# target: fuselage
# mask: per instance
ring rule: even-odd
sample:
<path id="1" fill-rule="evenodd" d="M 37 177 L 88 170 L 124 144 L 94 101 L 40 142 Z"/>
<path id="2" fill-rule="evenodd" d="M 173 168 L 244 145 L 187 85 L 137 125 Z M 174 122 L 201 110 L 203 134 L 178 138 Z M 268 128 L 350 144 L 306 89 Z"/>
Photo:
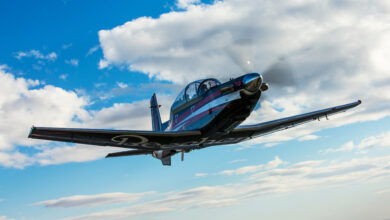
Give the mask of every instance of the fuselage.
<path id="1" fill-rule="evenodd" d="M 230 132 L 247 118 L 256 105 L 261 95 L 261 90 L 262 78 L 260 74 L 256 73 L 250 73 L 229 81 L 222 84 L 215 79 L 209 79 L 199 80 L 191 83 L 186 86 L 172 105 L 169 123 L 165 130 L 166 131 L 195 130 L 200 130 L 204 136 L 216 136 Z"/>

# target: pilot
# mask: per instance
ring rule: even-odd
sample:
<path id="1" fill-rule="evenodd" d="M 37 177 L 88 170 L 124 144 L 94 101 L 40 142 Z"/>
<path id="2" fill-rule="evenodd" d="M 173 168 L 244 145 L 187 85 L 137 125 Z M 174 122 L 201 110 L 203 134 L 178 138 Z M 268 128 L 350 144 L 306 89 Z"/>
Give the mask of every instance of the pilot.
<path id="1" fill-rule="evenodd" d="M 207 92 L 207 85 L 206 84 L 202 84 L 200 88 L 200 94 L 202 95 Z"/>

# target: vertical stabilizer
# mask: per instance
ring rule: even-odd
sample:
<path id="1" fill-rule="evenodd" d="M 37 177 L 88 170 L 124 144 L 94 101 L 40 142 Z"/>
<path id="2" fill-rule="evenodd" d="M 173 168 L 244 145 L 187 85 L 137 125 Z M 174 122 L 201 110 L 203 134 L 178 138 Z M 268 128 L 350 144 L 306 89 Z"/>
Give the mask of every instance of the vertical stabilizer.
<path id="1" fill-rule="evenodd" d="M 160 105 L 158 105 L 157 98 L 156 99 L 156 94 L 154 93 L 150 101 L 151 114 L 152 122 L 152 127 L 153 131 L 162 131 L 162 124 L 159 109 Z"/>

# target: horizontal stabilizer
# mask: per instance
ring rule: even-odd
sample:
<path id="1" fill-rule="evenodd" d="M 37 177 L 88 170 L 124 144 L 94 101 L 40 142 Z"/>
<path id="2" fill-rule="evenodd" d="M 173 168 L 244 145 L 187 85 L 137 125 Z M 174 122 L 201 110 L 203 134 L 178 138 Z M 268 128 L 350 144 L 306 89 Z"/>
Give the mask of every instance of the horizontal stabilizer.
<path id="1" fill-rule="evenodd" d="M 154 151 L 146 150 L 130 150 L 128 151 L 124 151 L 120 152 L 110 153 L 106 156 L 106 158 L 113 157 L 128 156 L 141 155 L 152 154 L 153 152 Z"/>

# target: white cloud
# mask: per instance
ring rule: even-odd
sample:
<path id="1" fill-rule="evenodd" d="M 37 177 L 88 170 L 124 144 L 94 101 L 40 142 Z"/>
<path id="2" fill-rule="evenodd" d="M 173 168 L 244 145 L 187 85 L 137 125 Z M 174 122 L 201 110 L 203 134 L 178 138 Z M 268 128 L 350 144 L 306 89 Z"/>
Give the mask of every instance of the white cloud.
<path id="1" fill-rule="evenodd" d="M 195 176 L 198 177 L 203 177 L 211 175 L 242 175 L 244 174 L 257 172 L 261 170 L 264 170 L 273 169 L 281 165 L 287 163 L 283 161 L 278 157 L 277 156 L 273 159 L 275 160 L 270 161 L 266 164 L 262 164 L 250 166 L 246 166 L 242 167 L 232 170 L 224 170 L 217 173 L 207 174 L 209 173 L 196 173 Z M 248 161 L 245 159 L 241 160 L 235 160 L 228 163 L 235 163 L 244 161 Z"/>
<path id="2" fill-rule="evenodd" d="M 65 60 L 66 65 L 67 64 L 72 65 L 76 67 L 79 65 L 79 60 L 77 59 L 71 59 L 69 60 Z"/>
<path id="3" fill-rule="evenodd" d="M 329 148 L 322 152 L 326 153 L 341 152 L 348 151 L 352 151 L 355 147 L 353 141 L 350 141 L 346 143 L 340 147 L 336 149 L 332 148 Z"/>
<path id="4" fill-rule="evenodd" d="M 19 60 L 25 57 L 33 57 L 37 59 L 45 60 L 54 61 L 57 59 L 57 54 L 54 52 L 49 53 L 46 55 L 42 54 L 39 50 L 34 50 L 34 49 L 29 51 L 23 52 L 25 51 L 20 51 L 16 53 L 15 58 L 19 59 Z"/>
<path id="5" fill-rule="evenodd" d="M 135 101 L 131 103 L 116 103 L 111 106 L 107 108 L 103 108 L 97 111 L 90 111 L 91 117 L 84 121 L 85 125 L 89 127 L 99 127 L 110 128 L 123 129 L 146 130 L 151 130 L 151 124 L 149 106 L 150 104 L 149 99 L 144 99 L 146 100 Z M 158 101 L 162 106 L 160 110 L 162 121 L 165 121 L 169 119 L 171 97 L 166 95 L 158 95 Z"/>
<path id="6" fill-rule="evenodd" d="M 381 134 L 376 136 L 372 136 L 365 138 L 361 141 L 357 147 L 357 149 L 362 150 L 366 150 L 370 149 L 386 147 L 390 147 L 390 131 L 386 132 L 384 132 Z"/>
<path id="7" fill-rule="evenodd" d="M 60 79 L 65 80 L 67 79 L 68 75 L 69 74 L 61 74 L 59 77 Z"/>
<path id="8" fill-rule="evenodd" d="M 175 11 L 164 14 L 157 18 L 142 17 L 126 23 L 111 30 L 103 30 L 98 33 L 104 56 L 99 63 L 99 68 L 106 68 L 112 65 L 126 65 L 132 70 L 140 71 L 157 78 L 176 82 L 175 86 L 201 77 L 215 77 L 225 79 L 243 74 L 226 53 L 227 47 L 249 36 L 254 40 L 253 44 L 256 70 L 261 71 L 275 59 L 284 54 L 292 64 L 297 75 L 298 87 L 289 89 L 281 88 L 270 85 L 266 101 L 261 100 L 261 107 L 253 113 L 246 123 L 256 123 L 353 101 L 360 97 L 364 103 L 354 110 L 318 124 L 313 123 L 243 143 L 242 146 L 261 143 L 272 144 L 310 135 L 316 131 L 355 122 L 380 119 L 390 114 L 390 83 L 388 58 L 390 30 L 388 20 L 390 6 L 384 1 L 375 1 L 363 0 L 358 3 L 346 2 L 342 7 L 333 0 L 326 0 L 320 8 L 316 2 L 306 0 L 293 2 L 285 0 L 275 2 L 250 0 L 246 1 L 228 0 L 216 1 L 211 5 L 197 4 L 193 1 L 186 1 L 190 6 L 179 12 Z M 7 118 L 0 117 L 1 124 L 11 125 L 11 129 L 0 129 L 1 151 L 9 155 L 18 153 L 14 146 L 19 145 L 32 145 L 32 140 L 26 141 L 26 128 L 32 124 L 60 126 L 78 126 L 126 128 L 150 129 L 150 123 L 145 123 L 149 113 L 138 109 L 148 106 L 148 100 L 131 103 L 121 103 L 96 111 L 87 112 L 83 107 L 88 104 L 87 97 L 79 97 L 76 93 L 49 85 L 34 90 L 26 79 L 16 78 L 3 69 L 0 75 L 12 86 L 0 88 L 0 115 L 7 114 Z M 41 59 L 55 60 L 57 56 L 54 52 L 45 55 L 36 50 L 17 53 L 17 58 L 30 57 Z M 82 124 L 73 121 L 74 117 L 82 119 Z M 164 103 L 171 104 L 171 97 Z M 168 110 L 163 115 L 168 119 Z M 137 116 L 133 119 L 126 116 Z"/>
<path id="9" fill-rule="evenodd" d="M 33 160 L 27 155 L 16 151 L 17 152 L 1 152 L 0 150 L 0 165 L 4 167 L 12 167 L 21 169 L 32 164 L 33 164 Z"/>
<path id="10" fill-rule="evenodd" d="M 88 112 L 82 108 L 88 104 L 87 98 L 83 97 L 78 97 L 74 92 L 64 90 L 60 88 L 48 85 L 38 88 L 31 88 L 39 85 L 39 81 L 24 79 L 26 78 L 16 78 L 10 73 L 3 69 L 0 69 L 0 79 L 3 83 L 0 89 L 0 124 L 5 125 L 0 130 L 0 139 L 1 140 L 0 150 L 12 150 L 14 145 L 33 145 L 35 142 L 26 138 L 30 127 L 34 124 L 39 124 L 43 126 L 70 126 L 75 124 L 72 119 L 76 118 L 83 119 L 88 116 Z"/>
<path id="11" fill-rule="evenodd" d="M 239 159 L 235 160 L 229 161 L 229 164 L 237 163 L 241 162 L 245 162 L 249 160 L 246 159 Z"/>
<path id="12" fill-rule="evenodd" d="M 192 5 L 199 3 L 200 3 L 200 0 L 177 0 L 176 5 L 177 7 L 182 9 L 186 9 Z"/>
<path id="13" fill-rule="evenodd" d="M 123 89 L 128 87 L 129 86 L 125 83 L 121 82 L 117 82 L 118 87 L 122 88 Z"/>
<path id="14" fill-rule="evenodd" d="M 225 170 L 220 172 L 219 174 L 224 175 L 240 175 L 255 172 L 262 170 L 268 169 L 272 169 L 277 167 L 282 164 L 283 164 L 283 162 L 279 157 L 275 157 L 274 160 L 271 161 L 266 164 L 262 164 L 253 166 L 247 166 L 243 167 L 233 170 Z"/>
<path id="15" fill-rule="evenodd" d="M 99 30 L 99 38 L 104 57 L 101 61 L 101 67 L 127 65 L 129 69 L 142 72 L 149 76 L 181 84 L 204 77 L 215 77 L 223 80 L 244 74 L 229 56 L 226 49 L 247 38 L 251 38 L 255 70 L 261 72 L 276 59 L 281 56 L 285 56 L 295 71 L 297 85 L 291 88 L 282 88 L 271 85 L 261 103 L 261 107 L 254 111 L 246 123 L 255 123 L 343 104 L 361 99 L 364 103 L 353 110 L 339 116 L 331 116 L 331 120 L 285 131 L 244 143 L 244 146 L 262 143 L 278 143 L 309 135 L 320 130 L 352 123 L 379 119 L 390 115 L 390 74 L 390 64 L 386 62 L 390 45 L 386 39 L 390 38 L 390 24 L 386 21 L 390 19 L 390 6 L 383 1 L 362 0 L 358 2 L 344 2 L 342 6 L 336 0 L 327 0 L 318 7 L 318 3 L 310 0 L 296 1 L 292 2 L 287 0 L 277 1 L 249 0 L 245 1 L 225 0 L 208 5 L 204 4 L 193 4 L 182 11 L 174 11 L 163 14 L 159 18 L 141 17 L 109 30 Z M 248 52 L 244 43 L 243 56 Z"/>
<path id="16" fill-rule="evenodd" d="M 109 62 L 107 61 L 102 59 L 102 60 L 99 61 L 98 66 L 99 69 L 104 69 L 108 67 L 109 66 Z"/>
<path id="17" fill-rule="evenodd" d="M 70 44 L 66 44 L 62 45 L 62 49 L 66 50 L 67 49 L 72 46 L 72 43 L 68 43 Z"/>
<path id="18" fill-rule="evenodd" d="M 315 140 L 321 137 L 317 136 L 318 135 L 306 135 L 304 136 L 299 138 L 298 140 L 300 141 L 304 141 Z"/>
<path id="19" fill-rule="evenodd" d="M 99 48 L 99 45 L 97 45 L 89 49 L 86 55 L 87 56 L 91 55 L 96 52 Z"/>
<path id="20" fill-rule="evenodd" d="M 388 131 L 380 134 L 376 136 L 371 136 L 363 139 L 360 143 L 356 145 L 351 141 L 348 142 L 338 148 L 329 148 L 323 151 L 325 153 L 343 152 L 346 151 L 358 150 L 357 154 L 358 153 L 365 153 L 372 149 L 379 148 L 390 147 L 390 131 Z"/>
<path id="21" fill-rule="evenodd" d="M 305 161 L 294 164 L 284 168 L 275 168 L 268 170 L 257 170 L 256 173 L 252 174 L 249 182 L 246 180 L 236 184 L 231 184 L 211 186 L 202 186 L 182 191 L 166 193 L 160 193 L 158 198 L 122 208 L 117 208 L 69 218 L 73 220 L 100 219 L 126 219 L 130 217 L 169 212 L 201 208 L 216 208 L 236 205 L 250 199 L 269 194 L 281 194 L 289 192 L 305 191 L 324 188 L 357 185 L 361 186 L 366 183 L 385 183 L 390 178 L 390 170 L 385 168 L 390 165 L 389 155 L 384 157 L 368 158 L 358 158 L 345 162 L 319 161 Z"/>
<path id="22" fill-rule="evenodd" d="M 87 220 L 92 219 L 90 220 L 99 219 L 127 219 L 130 217 L 140 216 L 147 215 L 151 215 L 151 214 L 155 215 L 158 213 L 162 213 L 174 210 L 174 208 L 169 208 L 151 207 L 147 207 L 141 206 L 143 207 L 134 207 L 134 209 L 125 209 L 111 210 L 99 212 L 94 213 L 81 216 L 66 218 L 62 219 L 65 220 Z"/>
<path id="23" fill-rule="evenodd" d="M 267 143 L 263 146 L 268 147 L 272 147 L 277 145 L 281 143 L 274 142 L 270 142 L 272 143 Z"/>
<path id="24" fill-rule="evenodd" d="M 292 4 L 288 1 L 271 2 L 250 0 L 246 1 L 228 0 L 215 2 L 211 5 L 202 4 L 193 6 L 182 12 L 173 11 L 162 15 L 158 18 L 142 17 L 126 23 L 111 30 L 103 30 L 99 32 L 99 37 L 106 61 L 112 63 L 127 63 L 131 68 L 152 75 L 156 75 L 160 78 L 178 82 L 182 80 L 188 81 L 198 77 L 213 74 L 226 74 L 236 70 L 232 65 L 224 50 L 226 46 L 232 44 L 235 40 L 253 36 L 256 40 L 254 48 L 260 61 L 257 65 L 263 66 L 271 61 L 277 55 L 296 53 L 297 61 L 303 62 L 302 56 L 309 55 L 300 51 L 305 50 L 317 52 L 328 50 L 336 53 L 334 59 L 339 59 L 340 53 L 348 55 L 351 50 L 363 50 L 376 48 L 365 48 L 370 42 L 362 44 L 361 38 L 383 38 L 377 33 L 386 33 L 387 24 L 380 20 L 386 17 L 386 8 L 374 12 L 375 16 L 371 16 L 373 12 L 364 9 L 365 6 L 374 4 L 370 1 L 361 1 L 360 7 L 349 3 L 343 8 L 339 8 L 335 2 L 330 0 L 319 9 L 314 1 L 301 1 L 301 4 Z M 358 39 L 346 34 L 344 30 L 348 30 L 360 34 Z M 195 2 L 191 0 L 183 0 L 176 3 L 186 6 Z M 325 62 L 331 62 L 330 57 L 322 56 L 317 56 L 312 59 L 321 58 Z M 348 61 L 355 57 L 347 56 L 342 61 Z M 380 0 L 376 5 L 382 7 Z M 341 46 L 340 50 L 332 46 Z M 340 66 L 342 70 L 348 66 Z M 355 26 L 356 22 L 362 26 Z M 329 39 L 330 34 L 335 37 Z M 289 37 L 294 33 L 294 38 Z"/>
<path id="25" fill-rule="evenodd" d="M 60 145 L 55 147 L 50 146 L 49 148 L 44 146 L 40 148 L 41 152 L 37 153 L 30 157 L 30 160 L 41 165 L 46 165 L 59 164 L 73 162 L 83 162 L 95 160 L 100 159 L 106 156 L 107 154 L 112 152 L 123 151 L 123 149 L 111 147 L 105 147 L 86 145 L 78 144 L 74 146 L 70 146 L 65 144 Z"/>
<path id="26" fill-rule="evenodd" d="M 198 177 L 204 177 L 208 175 L 207 173 L 196 173 L 195 176 Z"/>
<path id="27" fill-rule="evenodd" d="M 49 142 L 33 140 L 27 138 L 29 129 L 33 124 L 41 126 L 75 127 L 85 126 L 74 120 L 76 118 L 81 121 L 86 120 L 91 120 L 90 113 L 83 108 L 88 104 L 88 97 L 79 97 L 74 92 L 61 89 L 50 85 L 46 85 L 40 88 L 33 88 L 41 84 L 39 81 L 22 78 L 16 78 L 3 67 L 0 70 L 0 80 L 4 83 L 0 90 L 0 122 L 3 126 L 0 130 L 0 165 L 6 167 L 22 168 L 34 164 L 40 164 L 42 165 L 81 161 L 88 161 L 104 157 L 110 151 L 117 151 L 118 149 L 82 145 L 70 146 L 63 144 L 54 145 Z M 28 147 L 34 147 L 39 152 L 32 154 L 25 154 L 20 152 L 21 146 Z"/>
<path id="28" fill-rule="evenodd" d="M 0 216 L 0 220 L 16 220 L 14 218 L 10 218 L 6 216 Z"/>
<path id="29" fill-rule="evenodd" d="M 135 201 L 140 199 L 147 195 L 151 194 L 154 192 L 138 193 L 123 193 L 118 192 L 114 193 L 109 193 L 90 195 L 78 195 L 67 197 L 60 198 L 55 200 L 49 200 L 36 203 L 32 204 L 33 206 L 42 205 L 49 208 L 62 208 L 85 207 L 91 207 L 108 205 L 118 203 L 126 203 Z"/>
<path id="30" fill-rule="evenodd" d="M 386 190 L 377 191 L 376 194 L 383 194 L 390 193 L 390 189 L 384 189 Z"/>
<path id="31" fill-rule="evenodd" d="M 0 122 L 3 126 L 0 130 L 0 166 L 17 168 L 21 169 L 34 164 L 45 165 L 89 161 L 102 158 L 110 152 L 121 151 L 121 148 L 103 147 L 77 144 L 77 145 L 68 144 L 29 139 L 27 137 L 29 129 L 32 125 L 38 126 L 59 127 L 109 128 L 120 129 L 151 130 L 150 112 L 146 111 L 149 107 L 149 100 L 143 100 L 130 103 L 117 103 L 110 107 L 99 109 L 101 110 L 88 111 L 85 109 L 89 104 L 89 98 L 85 96 L 79 96 L 75 91 L 69 91 L 50 85 L 42 85 L 41 81 L 22 78 L 17 78 L 6 70 L 6 65 L 0 65 L 0 80 L 4 83 L 0 90 Z M 169 96 L 160 95 L 159 101 L 163 106 L 161 109 L 161 115 L 163 120 L 167 120 L 169 116 L 169 103 L 171 99 Z M 33 147 L 37 152 L 26 154 L 21 152 L 22 147 Z"/>

